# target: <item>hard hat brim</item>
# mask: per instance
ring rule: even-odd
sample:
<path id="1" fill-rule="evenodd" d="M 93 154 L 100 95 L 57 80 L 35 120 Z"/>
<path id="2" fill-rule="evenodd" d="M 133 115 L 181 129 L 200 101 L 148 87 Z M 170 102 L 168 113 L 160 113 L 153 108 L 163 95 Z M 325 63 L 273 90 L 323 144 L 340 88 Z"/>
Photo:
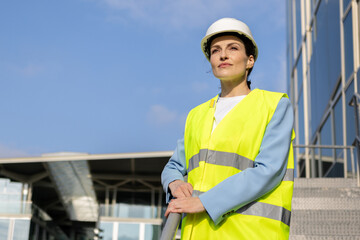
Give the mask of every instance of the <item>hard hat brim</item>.
<path id="1" fill-rule="evenodd" d="M 223 30 L 225 31 L 220 31 L 207 35 L 203 38 L 201 42 L 201 46 L 202 50 L 208 61 L 210 61 L 210 56 L 206 51 L 207 46 L 208 42 L 209 39 L 217 35 L 224 33 L 237 33 L 245 37 L 249 40 L 251 41 L 254 46 L 254 58 L 255 62 L 258 56 L 258 48 L 256 43 L 252 37 L 245 33 L 237 30 Z"/>

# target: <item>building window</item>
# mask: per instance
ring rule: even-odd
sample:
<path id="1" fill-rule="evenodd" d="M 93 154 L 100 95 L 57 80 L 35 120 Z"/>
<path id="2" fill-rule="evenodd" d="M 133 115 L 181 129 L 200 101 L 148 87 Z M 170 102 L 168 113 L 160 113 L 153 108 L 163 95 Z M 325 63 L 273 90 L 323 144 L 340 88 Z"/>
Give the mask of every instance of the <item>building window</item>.
<path id="1" fill-rule="evenodd" d="M 310 79 L 311 93 L 310 91 L 311 99 L 311 119 L 312 131 L 311 135 L 313 135 L 319 125 L 332 94 L 338 79 L 341 72 L 340 35 L 340 26 L 339 3 L 338 1 L 320 1 L 313 27 L 313 42 L 312 55 L 310 61 Z"/>
<path id="2" fill-rule="evenodd" d="M 18 219 L 16 219 L 14 225 L 13 239 L 16 240 L 26 239 L 29 237 L 30 223 L 30 219 L 26 220 Z M 45 233 L 46 235 L 46 232 Z"/>
<path id="3" fill-rule="evenodd" d="M 344 34 L 345 54 L 345 80 L 347 81 L 352 74 L 354 70 L 353 50 L 353 41 L 352 22 L 352 11 L 350 10 L 344 20 Z"/>
<path id="4" fill-rule="evenodd" d="M 349 103 L 354 94 L 354 82 L 352 81 L 346 91 L 346 135 L 346 144 L 348 145 L 352 145 L 352 144 L 355 139 L 355 130 L 354 132 L 355 127 L 354 112 L 354 107 L 350 106 L 349 107 Z"/>
<path id="5" fill-rule="evenodd" d="M 357 1 L 358 9 L 358 28 L 360 28 L 360 0 Z M 359 57 L 358 62 L 360 65 L 360 32 L 358 29 L 358 41 Z M 359 82 L 360 79 L 358 78 L 357 78 Z"/>
<path id="6" fill-rule="evenodd" d="M 160 225 L 156 225 L 146 224 L 145 227 L 145 240 L 149 240 L 160 239 L 161 227 Z"/>
<path id="7" fill-rule="evenodd" d="M 8 232 L 9 224 L 10 220 L 6 219 L 0 219 L 0 239 L 7 239 L 8 237 Z"/>
<path id="8" fill-rule="evenodd" d="M 343 117 L 342 104 L 341 98 L 340 96 L 335 104 L 334 111 L 334 127 L 335 141 L 335 145 L 343 145 L 343 124 L 342 115 Z M 336 157 L 339 158 L 344 158 L 344 150 L 342 149 L 337 149 L 336 152 Z M 336 159 L 339 161 L 340 163 L 340 159 Z"/>
<path id="9" fill-rule="evenodd" d="M 304 125 L 304 114 L 303 93 L 301 92 L 299 96 L 298 103 L 298 109 L 297 107 L 298 113 L 298 127 L 297 132 L 298 140 L 298 144 L 305 144 L 305 139 L 304 130 L 305 132 Z M 301 152 L 305 151 L 303 150 L 305 149 L 300 149 Z"/>
<path id="10" fill-rule="evenodd" d="M 351 0 L 343 0 L 343 12 L 345 12 L 348 6 L 351 2 Z"/>
<path id="11" fill-rule="evenodd" d="M 296 43 L 297 49 L 295 50 L 298 50 L 301 44 L 302 40 L 301 23 L 301 1 L 299 0 L 295 0 L 296 4 L 295 3 L 296 23 Z"/>
<path id="12" fill-rule="evenodd" d="M 119 223 L 118 232 L 118 240 L 138 240 L 139 238 L 139 224 L 125 223 Z"/>
<path id="13" fill-rule="evenodd" d="M 302 59 L 302 55 L 301 52 L 298 60 L 296 69 L 297 75 L 297 90 L 299 96 L 301 91 L 302 91 L 303 81 L 303 74 Z"/>

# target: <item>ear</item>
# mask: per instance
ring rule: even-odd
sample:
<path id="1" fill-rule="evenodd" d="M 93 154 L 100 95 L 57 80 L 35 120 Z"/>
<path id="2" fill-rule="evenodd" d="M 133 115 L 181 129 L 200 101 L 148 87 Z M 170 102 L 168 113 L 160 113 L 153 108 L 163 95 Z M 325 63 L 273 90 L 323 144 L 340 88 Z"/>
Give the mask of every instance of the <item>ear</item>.
<path id="1" fill-rule="evenodd" d="M 255 59 L 254 61 L 254 56 L 252 55 L 251 54 L 248 58 L 246 66 L 247 70 L 248 69 L 252 68 L 254 65 Z"/>

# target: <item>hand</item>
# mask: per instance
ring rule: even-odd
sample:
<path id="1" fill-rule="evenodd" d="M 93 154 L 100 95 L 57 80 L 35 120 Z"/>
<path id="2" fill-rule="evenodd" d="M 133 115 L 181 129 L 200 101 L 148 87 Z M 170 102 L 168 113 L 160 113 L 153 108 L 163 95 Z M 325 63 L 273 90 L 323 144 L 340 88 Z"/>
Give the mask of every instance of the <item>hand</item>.
<path id="1" fill-rule="evenodd" d="M 181 180 L 175 180 L 169 184 L 169 188 L 173 197 L 175 198 L 179 198 L 192 197 L 193 187 L 190 183 L 187 183 Z"/>
<path id="2" fill-rule="evenodd" d="M 169 213 L 173 212 L 176 213 L 197 213 L 205 211 L 205 209 L 202 203 L 199 198 L 200 197 L 187 197 L 185 198 L 175 199 L 171 200 L 165 213 L 165 217 L 168 217 Z"/>

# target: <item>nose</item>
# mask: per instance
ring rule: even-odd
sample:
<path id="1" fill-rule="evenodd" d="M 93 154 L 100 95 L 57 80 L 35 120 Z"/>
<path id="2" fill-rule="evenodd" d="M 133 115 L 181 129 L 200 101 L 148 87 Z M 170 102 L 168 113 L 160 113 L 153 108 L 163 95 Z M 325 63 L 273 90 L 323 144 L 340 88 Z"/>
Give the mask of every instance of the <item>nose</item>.
<path id="1" fill-rule="evenodd" d="M 227 51 L 226 50 L 222 50 L 224 51 L 221 51 L 220 56 L 220 60 L 224 60 L 228 59 Z"/>

